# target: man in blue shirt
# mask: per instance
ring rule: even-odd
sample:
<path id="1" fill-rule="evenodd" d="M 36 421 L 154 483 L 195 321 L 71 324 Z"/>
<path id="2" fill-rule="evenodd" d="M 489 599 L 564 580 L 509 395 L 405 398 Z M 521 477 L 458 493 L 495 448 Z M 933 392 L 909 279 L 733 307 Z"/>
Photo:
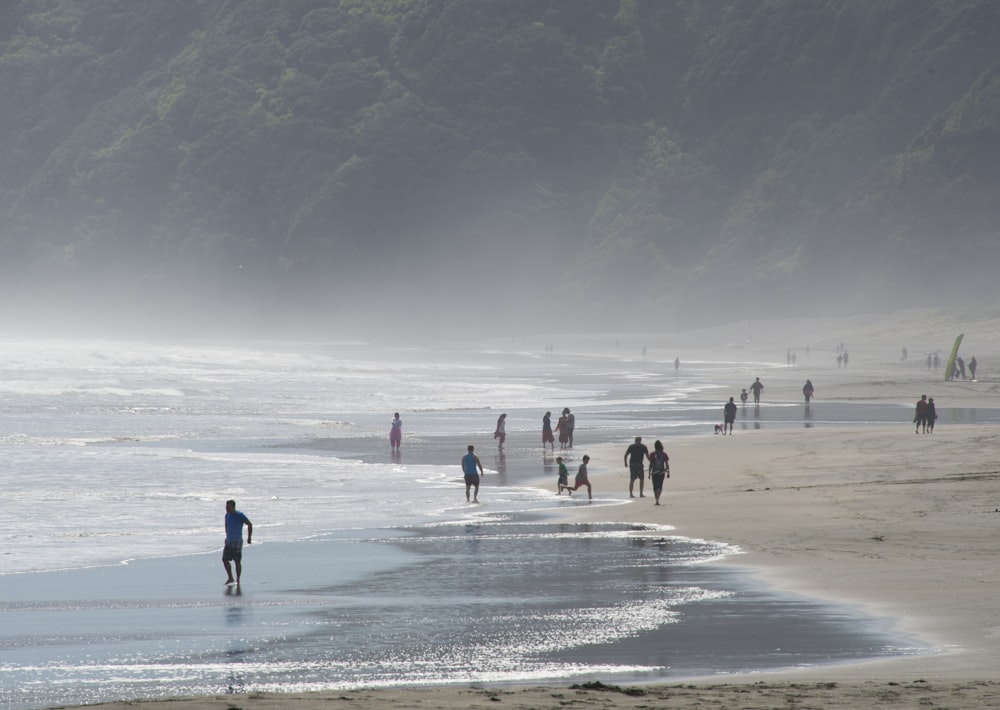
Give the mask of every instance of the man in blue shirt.
<path id="1" fill-rule="evenodd" d="M 243 525 L 247 525 L 247 544 L 252 544 L 252 522 L 241 512 L 236 510 L 235 500 L 228 500 L 226 504 L 225 527 L 226 535 L 222 559 L 227 573 L 226 585 L 240 584 L 240 580 L 242 568 L 242 531 Z M 231 562 L 235 565 L 236 576 L 235 581 L 232 573 Z"/>
<path id="2" fill-rule="evenodd" d="M 480 482 L 480 476 L 483 472 L 483 468 L 480 460 L 478 456 L 474 454 L 474 445 L 468 445 L 467 453 L 462 459 L 461 463 L 464 475 L 466 486 L 466 493 L 467 501 L 469 501 L 471 489 L 474 487 L 475 492 L 473 498 L 470 502 L 478 502 L 478 493 Z"/>

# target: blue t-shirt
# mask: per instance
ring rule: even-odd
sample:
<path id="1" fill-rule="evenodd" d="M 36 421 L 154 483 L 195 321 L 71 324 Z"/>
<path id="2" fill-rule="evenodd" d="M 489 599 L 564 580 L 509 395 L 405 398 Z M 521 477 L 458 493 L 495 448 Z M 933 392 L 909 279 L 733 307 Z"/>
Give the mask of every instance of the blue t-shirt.
<path id="1" fill-rule="evenodd" d="M 244 524 L 250 524 L 250 520 L 240 511 L 236 511 L 233 513 L 225 513 L 226 542 L 242 542 L 242 530 Z"/>
<path id="2" fill-rule="evenodd" d="M 475 454 L 471 452 L 465 455 L 462 460 L 462 466 L 463 470 L 466 475 L 474 475 L 478 473 Z"/>

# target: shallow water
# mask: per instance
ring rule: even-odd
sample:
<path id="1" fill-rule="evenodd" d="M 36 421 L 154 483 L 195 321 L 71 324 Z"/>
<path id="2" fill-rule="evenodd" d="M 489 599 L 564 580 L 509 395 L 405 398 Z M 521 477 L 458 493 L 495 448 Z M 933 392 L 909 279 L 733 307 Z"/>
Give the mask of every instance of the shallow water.
<path id="1" fill-rule="evenodd" d="M 196 347 L 153 344 L 17 342 L 0 349 L 0 449 L 6 464 L 0 472 L 0 699 L 4 707 L 29 708 L 132 697 L 275 689 L 578 678 L 655 679 L 826 662 L 913 651 L 912 644 L 887 636 L 885 621 L 769 591 L 708 560 L 736 552 L 723 544 L 670 537 L 668 510 L 661 530 L 634 530 L 627 526 L 567 526 L 557 522 L 564 508 L 627 504 L 622 491 L 595 491 L 593 503 L 531 487 L 539 476 L 556 479 L 554 454 L 540 449 L 540 414 L 570 406 L 577 415 L 576 447 L 563 453 L 572 465 L 595 444 L 709 431 L 720 410 L 718 372 L 761 372 L 767 363 L 687 362 L 681 377 L 645 362 L 518 353 L 372 349 L 361 345 Z M 736 429 L 908 421 L 909 407 L 824 403 L 741 410 Z M 254 522 L 254 545 L 246 547 L 247 573 L 242 589 L 222 591 L 222 503 L 232 496 Z M 486 468 L 480 506 L 466 505 L 458 463 L 468 443 L 475 444 Z M 942 421 L 1000 422 L 994 409 L 952 414 L 942 408 Z M 402 453 L 390 454 L 386 438 L 393 411 L 403 415 Z M 508 444 L 501 453 L 491 435 L 499 412 L 508 412 Z M 591 471 L 621 464 L 594 460 Z"/>
<path id="2" fill-rule="evenodd" d="M 307 541 L 245 548 L 246 578 L 242 587 L 208 589 L 222 579 L 216 556 L 142 561 L 128 566 L 13 576 L 0 594 L 0 689 L 4 707 L 27 708 L 138 697 L 460 683 L 603 679 L 612 682 L 666 680 L 701 675 L 807 665 L 923 651 L 889 635 L 887 621 L 864 617 L 855 611 L 759 589 L 734 570 L 710 563 L 735 551 L 722 544 L 671 537 L 666 531 L 626 525 L 570 525 L 525 519 L 425 526 L 398 531 L 369 531 L 354 539 L 339 533 Z"/>

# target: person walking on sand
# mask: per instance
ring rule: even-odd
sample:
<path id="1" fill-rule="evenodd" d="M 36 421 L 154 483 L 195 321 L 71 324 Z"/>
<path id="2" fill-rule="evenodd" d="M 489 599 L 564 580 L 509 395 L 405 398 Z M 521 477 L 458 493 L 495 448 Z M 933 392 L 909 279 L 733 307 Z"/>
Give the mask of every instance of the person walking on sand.
<path id="1" fill-rule="evenodd" d="M 543 449 L 546 444 L 550 445 L 552 450 L 554 451 L 554 439 L 551 422 L 551 412 L 547 411 L 543 416 L 542 425 L 542 433 Z"/>
<path id="2" fill-rule="evenodd" d="M 761 382 L 759 377 L 757 377 L 754 383 L 751 384 L 750 389 L 754 399 L 755 406 L 759 405 L 761 393 L 765 386 Z"/>
<path id="3" fill-rule="evenodd" d="M 808 404 L 814 395 L 814 387 L 810 379 L 807 379 L 805 384 L 802 389 L 806 404 Z"/>
<path id="4" fill-rule="evenodd" d="M 591 458 L 587 455 L 584 455 L 575 478 L 575 484 L 573 488 L 568 490 L 575 491 L 584 485 L 588 491 L 588 499 L 592 500 L 592 490 L 588 475 L 587 466 Z"/>
<path id="5" fill-rule="evenodd" d="M 977 362 L 975 356 L 973 356 L 968 363 L 970 379 L 975 381 L 976 377 Z"/>
<path id="6" fill-rule="evenodd" d="M 568 485 L 568 469 L 564 462 L 562 456 L 555 458 L 558 465 L 558 474 L 557 489 L 559 496 L 564 489 L 572 492 L 572 488 Z"/>
<path id="7" fill-rule="evenodd" d="M 642 442 L 641 437 L 636 436 L 634 442 L 627 449 L 624 456 L 624 464 L 629 468 L 630 474 L 629 490 L 630 498 L 634 497 L 634 485 L 637 479 L 639 482 L 639 497 L 644 497 L 644 477 L 645 473 L 644 464 L 644 460 L 649 458 L 648 448 Z"/>
<path id="8" fill-rule="evenodd" d="M 723 432 L 724 436 L 728 431 L 728 434 L 732 435 L 733 427 L 737 411 L 737 406 L 734 401 L 734 397 L 730 397 L 728 402 L 724 406 L 724 419 Z"/>
<path id="9" fill-rule="evenodd" d="M 740 396 L 742 405 L 745 407 L 748 400 L 749 394 L 745 388 L 742 388 Z"/>
<path id="10" fill-rule="evenodd" d="M 649 476 L 652 484 L 655 500 L 655 505 L 660 505 L 660 498 L 662 491 L 664 478 L 670 476 L 669 458 L 664 450 L 662 442 L 658 440 L 654 443 L 654 450 L 649 457 L 650 463 Z"/>
<path id="11" fill-rule="evenodd" d="M 235 501 L 231 499 L 226 501 L 225 507 L 226 511 L 224 521 L 225 533 L 226 533 L 222 559 L 227 575 L 226 585 L 240 585 L 242 569 L 242 529 L 245 524 L 247 528 L 247 545 L 252 544 L 252 523 L 245 514 L 237 510 Z M 235 579 L 233 575 L 233 565 L 235 569 Z"/>
<path id="12" fill-rule="evenodd" d="M 474 502 L 478 503 L 478 493 L 480 482 L 480 474 L 484 473 L 480 459 L 474 452 L 474 445 L 468 445 L 467 450 L 467 454 L 462 458 L 461 462 L 466 488 L 466 497 L 468 502 Z M 470 493 L 474 487 L 474 493 L 470 501 Z"/>
<path id="13" fill-rule="evenodd" d="M 505 412 L 498 417 L 494 434 L 494 439 L 499 439 L 498 448 L 502 449 L 505 441 L 505 423 L 507 416 Z"/>
<path id="14" fill-rule="evenodd" d="M 927 424 L 928 433 L 933 433 L 934 429 L 935 421 L 937 419 L 936 406 L 934 402 L 934 398 L 929 398 L 926 408 L 925 416 Z"/>
<path id="15" fill-rule="evenodd" d="M 679 357 L 675 357 L 674 364 L 675 375 L 679 372 L 680 362 Z"/>
<path id="16" fill-rule="evenodd" d="M 402 422 L 399 413 L 396 412 L 391 422 L 389 436 L 391 448 L 394 451 L 398 451 L 400 447 L 401 443 Z"/>
<path id="17" fill-rule="evenodd" d="M 923 428 L 923 433 L 927 433 L 927 395 L 923 394 L 916 404 L 915 409 L 914 421 L 915 425 L 915 433 L 921 433 L 921 428 Z"/>

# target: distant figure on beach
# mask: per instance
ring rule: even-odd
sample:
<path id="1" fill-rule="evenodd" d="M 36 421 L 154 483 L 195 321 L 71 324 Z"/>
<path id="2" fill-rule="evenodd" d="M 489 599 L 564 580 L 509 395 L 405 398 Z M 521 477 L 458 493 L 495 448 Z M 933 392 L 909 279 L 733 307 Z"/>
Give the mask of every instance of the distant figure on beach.
<path id="1" fill-rule="evenodd" d="M 930 370 L 932 366 L 932 355 L 928 354 L 926 359 L 926 363 L 928 370 Z"/>
<path id="2" fill-rule="evenodd" d="M 498 448 L 503 448 L 506 436 L 505 433 L 505 423 L 507 416 L 505 412 L 498 417 L 494 434 L 494 438 L 499 440 Z"/>
<path id="3" fill-rule="evenodd" d="M 921 433 L 921 428 L 923 429 L 923 433 L 927 433 L 927 395 L 923 394 L 916 404 L 915 409 L 914 421 L 915 425 L 915 433 Z"/>
<path id="4" fill-rule="evenodd" d="M 908 352 L 906 347 L 905 346 L 902 348 L 901 361 L 905 361 L 907 360 Z"/>
<path id="5" fill-rule="evenodd" d="M 976 375 L 977 361 L 974 355 L 969 362 L 969 372 L 971 381 L 976 379 Z"/>
<path id="6" fill-rule="evenodd" d="M 724 406 L 724 425 L 723 434 L 728 432 L 731 436 L 737 411 L 737 407 L 732 396 L 730 397 L 728 402 Z"/>
<path id="7" fill-rule="evenodd" d="M 741 402 L 743 406 L 746 406 L 748 399 L 749 395 L 746 389 L 744 388 L 741 392 L 740 396 Z"/>
<path id="8" fill-rule="evenodd" d="M 753 396 L 755 405 L 759 405 L 761 392 L 764 388 L 764 386 L 761 382 L 759 377 L 757 377 L 750 387 L 751 392 Z M 732 401 L 732 398 L 729 399 Z"/>
<path id="9" fill-rule="evenodd" d="M 563 412 L 560 416 L 557 422 L 556 429 L 559 433 L 558 436 L 561 449 L 566 449 L 569 441 L 568 428 L 568 420 L 565 409 Z"/>
<path id="10" fill-rule="evenodd" d="M 848 366 L 849 358 L 848 351 L 847 353 L 846 348 L 843 353 L 843 365 L 845 368 Z"/>
<path id="11" fill-rule="evenodd" d="M 641 437 L 636 436 L 634 442 L 627 449 L 624 456 L 624 464 L 629 468 L 630 474 L 629 493 L 631 497 L 635 497 L 633 491 L 636 480 L 639 480 L 639 485 L 640 497 L 644 497 L 644 480 L 645 470 L 644 465 L 645 459 L 649 458 L 648 448 L 642 442 Z"/>
<path id="12" fill-rule="evenodd" d="M 543 449 L 546 444 L 550 444 L 553 451 L 554 451 L 554 437 L 551 422 L 551 412 L 547 411 L 544 415 L 542 421 L 542 433 Z"/>
<path id="13" fill-rule="evenodd" d="M 937 418 L 936 410 L 936 406 L 933 398 L 929 398 L 926 408 L 926 414 L 925 414 L 928 432 L 933 433 L 935 422 Z"/>
<path id="14" fill-rule="evenodd" d="M 807 379 L 805 384 L 802 389 L 805 398 L 805 402 L 808 404 L 814 395 L 814 387 L 810 379 Z"/>
<path id="15" fill-rule="evenodd" d="M 473 445 L 468 445 L 467 454 L 462 458 L 461 463 L 466 486 L 466 493 L 467 501 L 470 501 L 470 492 L 474 487 L 474 493 L 471 502 L 478 502 L 478 493 L 480 482 L 480 474 L 483 474 L 483 468 L 479 457 L 475 454 Z"/>
<path id="16" fill-rule="evenodd" d="M 940 358 L 938 354 L 939 353 L 934 353 L 933 360 L 933 364 L 935 371 L 939 368 L 940 364 Z"/>
<path id="17" fill-rule="evenodd" d="M 556 458 L 556 461 L 558 465 L 558 474 L 557 491 L 560 496 L 564 489 L 571 491 L 572 489 L 568 484 L 568 470 L 561 456 Z"/>
<path id="18" fill-rule="evenodd" d="M 396 412 L 391 422 L 389 436 L 391 449 L 395 451 L 399 450 L 401 443 L 402 422 L 399 413 Z"/>
<path id="19" fill-rule="evenodd" d="M 568 447 L 573 448 L 573 443 L 575 424 L 575 416 L 568 407 L 562 411 L 566 418 L 566 431 L 568 439 Z"/>
<path id="20" fill-rule="evenodd" d="M 222 559 L 227 575 L 226 585 L 240 584 L 242 568 L 242 529 L 245 524 L 247 528 L 247 545 L 252 544 L 252 523 L 246 515 L 236 509 L 235 501 L 231 499 L 226 501 L 225 507 L 226 511 L 224 525 L 226 534 Z M 234 579 L 232 566 L 235 566 L 235 579 Z"/>
<path id="21" fill-rule="evenodd" d="M 838 354 L 836 360 L 837 360 L 838 368 L 842 367 L 843 363 L 843 354 L 839 353 Z"/>
<path id="22" fill-rule="evenodd" d="M 568 490 L 575 491 L 584 485 L 588 491 L 588 499 L 592 499 L 592 489 L 589 480 L 587 468 L 590 458 L 588 455 L 584 455 L 575 478 L 575 484 L 573 488 Z"/>
<path id="23" fill-rule="evenodd" d="M 654 443 L 654 451 L 649 455 L 650 465 L 649 474 L 652 484 L 655 500 L 655 505 L 660 505 L 660 498 L 663 486 L 664 478 L 669 476 L 670 472 L 669 465 L 669 458 L 664 450 L 662 442 L 658 440 Z"/>
<path id="24" fill-rule="evenodd" d="M 675 357 L 674 364 L 675 374 L 679 372 L 680 362 L 679 357 Z"/>

